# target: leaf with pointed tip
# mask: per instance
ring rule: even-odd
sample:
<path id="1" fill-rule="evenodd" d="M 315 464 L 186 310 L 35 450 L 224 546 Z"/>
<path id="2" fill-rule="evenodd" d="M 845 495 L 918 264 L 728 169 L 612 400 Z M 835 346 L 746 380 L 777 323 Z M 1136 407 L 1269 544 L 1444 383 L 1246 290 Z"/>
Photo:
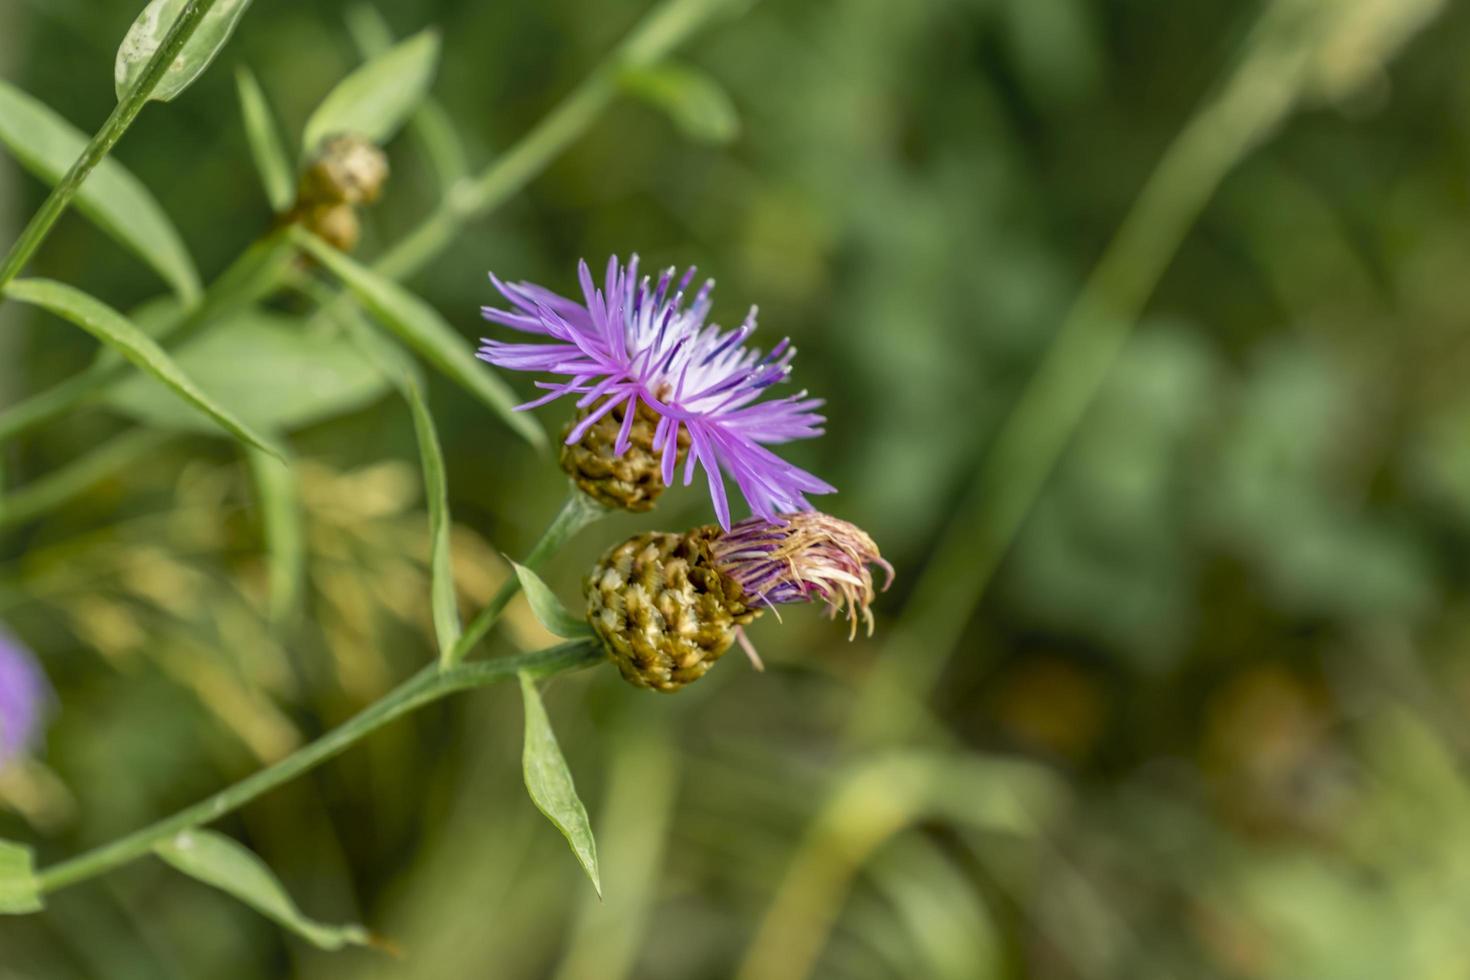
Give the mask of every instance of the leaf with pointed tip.
<path id="1" fill-rule="evenodd" d="M 151 100 L 169 102 L 192 84 L 205 70 L 227 42 L 251 0 L 217 0 L 199 22 L 193 33 L 147 97 Z M 137 17 L 118 48 L 114 68 L 115 90 L 120 101 L 140 78 L 189 0 L 152 0 Z"/>
<path id="2" fill-rule="evenodd" d="M 268 866 L 255 855 L 230 838 L 216 832 L 198 828 L 182 832 L 154 846 L 154 851 L 160 858 L 179 871 L 232 896 L 322 949 L 337 950 L 349 945 L 381 947 L 385 945 L 360 925 L 334 926 L 315 921 L 303 915 Z"/>
<path id="3" fill-rule="evenodd" d="M 341 133 L 357 135 L 379 145 L 386 143 L 399 129 L 429 90 L 437 67 L 440 45 L 438 31 L 427 29 L 406 39 L 360 66 L 335 86 L 308 119 L 303 134 L 303 151 L 309 158 L 327 137 Z"/>
<path id="4" fill-rule="evenodd" d="M 0 915 L 28 914 L 39 911 L 44 907 L 34 869 L 32 854 L 29 848 L 0 838 Z"/>
<path id="5" fill-rule="evenodd" d="M 657 65 L 624 69 L 618 78 L 623 90 L 664 111 L 688 137 L 700 142 L 722 144 L 731 142 L 739 133 L 739 117 L 731 99 L 719 83 L 700 70 L 671 62 L 664 62 Z"/>
<path id="6" fill-rule="evenodd" d="M 519 676 L 525 712 L 525 731 L 523 753 L 524 780 L 533 803 L 561 831 L 600 897 L 602 893 L 595 843 L 585 807 L 579 797 L 532 677 L 523 671 Z"/>
<path id="7" fill-rule="evenodd" d="M 271 207 L 277 214 L 286 211 L 292 203 L 294 193 L 292 167 L 284 147 L 281 135 L 265 95 L 253 73 L 243 65 L 236 68 L 236 85 L 245 130 L 251 153 Z"/>
<path id="8" fill-rule="evenodd" d="M 516 399 L 504 382 L 473 355 L 468 344 L 431 306 L 396 283 L 367 268 L 313 235 L 298 228 L 294 230 L 294 239 L 319 262 L 339 278 L 373 315 L 420 355 L 491 408 L 516 432 L 537 448 L 546 446 L 546 436 L 538 423 L 526 413 L 515 411 Z"/>
<path id="9" fill-rule="evenodd" d="M 591 627 L 585 618 L 580 618 L 571 613 L 537 574 L 525 566 L 512 562 L 522 588 L 537 619 L 553 635 L 569 639 L 581 638 L 593 635 Z"/>
<path id="10" fill-rule="evenodd" d="M 38 306 L 76 325 L 116 349 L 132 363 L 148 373 L 239 440 L 280 457 L 280 451 L 201 389 L 157 343 L 121 314 L 94 298 L 66 284 L 38 278 L 11 281 L 4 289 L 4 294 L 15 300 Z"/>
<path id="11" fill-rule="evenodd" d="M 151 266 L 187 305 L 197 299 L 201 291 L 198 273 L 177 230 L 148 189 L 113 157 L 102 158 L 74 197 L 77 208 L 113 239 Z M 82 154 L 88 138 L 43 103 L 0 78 L 0 139 L 23 167 L 51 186 L 56 184 Z"/>

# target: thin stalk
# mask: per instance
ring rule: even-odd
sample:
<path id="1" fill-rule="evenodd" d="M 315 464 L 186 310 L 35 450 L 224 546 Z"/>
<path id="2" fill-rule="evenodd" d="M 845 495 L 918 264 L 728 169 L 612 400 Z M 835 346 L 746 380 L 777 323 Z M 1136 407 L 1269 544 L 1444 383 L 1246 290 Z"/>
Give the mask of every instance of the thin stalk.
<path id="1" fill-rule="evenodd" d="M 601 661 L 601 653 L 586 641 L 575 641 L 531 653 L 462 665 L 446 672 L 429 665 L 347 722 L 270 766 L 189 807 L 133 833 L 41 871 L 36 878 L 40 892 L 49 893 L 96 876 L 150 853 L 157 844 L 179 833 L 215 821 L 266 792 L 306 772 L 342 752 L 377 729 L 402 716 L 450 694 L 514 678 L 520 671 L 539 678 L 583 668 Z"/>
<path id="2" fill-rule="evenodd" d="M 521 564 L 535 570 L 550 555 L 556 551 L 581 529 L 607 513 L 605 509 L 574 488 L 564 505 Z M 457 666 L 489 631 L 499 619 L 505 608 L 520 590 L 519 577 L 510 575 L 484 608 L 466 628 L 446 659 L 446 670 Z"/>
<path id="3" fill-rule="evenodd" d="M 0 265 L 0 288 L 12 280 L 28 262 L 91 172 L 110 151 L 132 123 L 166 72 L 217 0 L 190 0 L 170 29 L 136 84 L 119 100 L 113 111 L 29 222 Z"/>

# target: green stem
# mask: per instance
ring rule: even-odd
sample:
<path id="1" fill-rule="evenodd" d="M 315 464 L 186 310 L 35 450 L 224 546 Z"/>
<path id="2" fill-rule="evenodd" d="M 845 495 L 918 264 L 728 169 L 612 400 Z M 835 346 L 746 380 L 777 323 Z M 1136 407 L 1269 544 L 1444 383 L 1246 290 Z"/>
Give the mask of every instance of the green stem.
<path id="1" fill-rule="evenodd" d="M 26 522 L 68 502 L 95 484 L 153 454 L 167 442 L 177 437 L 177 433 L 164 430 L 134 429 L 113 438 L 35 482 L 16 489 L 0 501 L 0 528 Z"/>
<path id="2" fill-rule="evenodd" d="M 344 751 L 373 731 L 414 710 L 453 693 L 516 677 L 520 671 L 539 678 L 587 667 L 601 661 L 601 651 L 584 640 L 566 643 L 536 652 L 464 665 L 443 672 L 428 666 L 339 727 L 270 766 L 189 807 L 140 830 L 44 870 L 36 876 L 40 892 L 49 893 L 109 871 L 149 853 L 155 845 L 179 833 L 213 821 Z"/>
<path id="3" fill-rule="evenodd" d="M 542 562 L 581 529 L 607 513 L 605 509 L 574 488 L 564 505 L 522 563 L 532 569 L 538 568 Z M 505 608 L 521 589 L 519 578 L 512 573 L 483 609 L 467 627 L 446 659 L 446 669 L 451 669 L 458 665 L 489 631 L 499 619 Z"/>
<path id="4" fill-rule="evenodd" d="M 84 149 L 81 155 L 43 203 L 12 247 L 0 267 L 0 288 L 13 279 L 30 259 L 92 171 L 124 134 L 150 97 L 159 82 L 217 0 L 191 0 L 178 17 L 149 62 L 139 80 L 119 101 L 111 114 Z"/>

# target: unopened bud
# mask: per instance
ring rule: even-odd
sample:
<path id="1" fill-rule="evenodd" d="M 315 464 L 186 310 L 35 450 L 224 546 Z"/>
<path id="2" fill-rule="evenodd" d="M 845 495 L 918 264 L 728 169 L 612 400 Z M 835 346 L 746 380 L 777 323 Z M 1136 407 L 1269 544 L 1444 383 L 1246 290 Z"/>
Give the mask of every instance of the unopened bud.
<path id="1" fill-rule="evenodd" d="M 860 621 L 872 629 L 871 605 L 875 591 L 870 564 L 883 569 L 891 583 L 892 570 L 868 535 L 850 523 L 818 513 L 790 514 L 780 525 L 756 517 L 737 524 L 727 532 L 712 524 L 681 535 L 648 533 L 636 536 L 604 554 L 585 583 L 588 620 L 625 679 L 638 686 L 670 693 L 703 676 L 740 636 L 740 629 L 767 608 L 786 603 L 819 601 L 850 619 L 854 635 Z"/>
<path id="2" fill-rule="evenodd" d="M 299 203 L 339 203 L 353 205 L 370 204 L 379 198 L 389 173 L 387 158 L 378 146 L 363 137 L 351 134 L 339 134 L 327 138 L 302 176 L 299 188 Z"/>

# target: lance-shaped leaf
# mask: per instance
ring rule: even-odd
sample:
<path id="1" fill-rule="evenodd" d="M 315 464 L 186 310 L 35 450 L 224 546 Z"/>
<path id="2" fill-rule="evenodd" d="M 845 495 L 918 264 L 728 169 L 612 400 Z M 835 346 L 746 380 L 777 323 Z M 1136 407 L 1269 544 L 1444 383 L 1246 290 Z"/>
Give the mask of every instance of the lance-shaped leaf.
<path id="1" fill-rule="evenodd" d="M 322 949 L 337 950 L 349 945 L 381 947 L 385 945 L 359 925 L 334 926 L 315 921 L 303 915 L 270 869 L 257 856 L 226 836 L 205 829 L 192 829 L 154 846 L 155 853 L 166 862 L 183 873 L 227 893 Z"/>
<path id="2" fill-rule="evenodd" d="M 569 611 L 540 577 L 532 570 L 522 565 L 512 562 L 523 591 L 537 619 L 548 631 L 557 636 L 569 639 L 574 639 L 593 635 L 591 627 L 585 618 L 576 616 Z"/>
<path id="3" fill-rule="evenodd" d="M 718 82 L 700 70 L 670 62 L 664 62 L 653 66 L 627 68 L 620 73 L 619 82 L 624 90 L 664 111 L 687 136 L 701 142 L 720 144 L 731 142 L 739 132 L 739 118 L 732 100 Z"/>
<path id="4" fill-rule="evenodd" d="M 602 895 L 595 843 L 585 807 L 579 797 L 532 677 L 523 672 L 519 675 L 525 714 L 523 765 L 525 784 L 535 805 L 562 832 L 600 897 Z"/>
<path id="5" fill-rule="evenodd" d="M 450 519 L 447 500 L 447 484 L 442 453 L 432 418 L 418 386 L 411 378 L 405 378 L 402 387 L 411 410 L 420 451 L 431 533 L 431 602 L 434 625 L 442 663 L 448 665 L 450 656 L 461 634 L 461 625 L 457 607 L 450 546 Z"/>
<path id="6" fill-rule="evenodd" d="M 396 283 L 372 271 L 309 233 L 296 229 L 294 239 L 345 284 L 380 322 L 452 380 L 464 387 L 494 411 L 516 432 L 537 448 L 545 447 L 546 437 L 538 423 L 528 414 L 514 411 L 516 399 L 504 382 L 475 358 L 468 344 L 431 306 Z"/>
<path id="7" fill-rule="evenodd" d="M 294 194 L 292 165 L 286 153 L 280 132 L 265 95 L 254 75 L 247 67 L 239 66 L 236 71 L 236 84 L 245 131 L 253 159 L 272 209 L 279 213 L 290 207 Z"/>
<path id="8" fill-rule="evenodd" d="M 163 278 L 186 304 L 191 304 L 201 293 L 198 273 L 181 238 L 159 204 L 142 183 L 112 157 L 104 157 L 77 191 L 75 206 L 108 235 L 148 264 Z M 48 107 L 7 82 L 0 80 L 0 140 L 25 168 L 49 185 L 55 185 L 84 151 L 87 137 Z"/>
<path id="9" fill-rule="evenodd" d="M 251 0 L 216 0 L 212 8 L 204 14 L 193 34 L 163 74 L 148 98 L 168 103 L 199 77 L 227 42 Z M 190 0 L 151 0 L 132 25 L 118 48 L 114 68 L 115 90 L 120 101 L 139 79 L 171 28 Z"/>
<path id="10" fill-rule="evenodd" d="M 335 86 L 308 119 L 303 136 L 303 151 L 309 157 L 316 151 L 324 139 L 337 133 L 352 133 L 382 146 L 396 133 L 429 90 L 437 66 L 440 44 L 438 32 L 430 29 L 412 36 L 363 64 Z"/>
<path id="11" fill-rule="evenodd" d="M 42 910 L 43 902 L 34 872 L 33 859 L 30 849 L 14 842 L 0 839 L 0 915 L 27 914 Z"/>
<path id="12" fill-rule="evenodd" d="M 311 331 L 303 319 L 257 309 L 220 320 L 214 329 L 192 338 L 171 352 L 180 368 L 244 422 L 266 432 L 291 431 L 352 412 L 373 402 L 389 389 L 384 377 L 354 343 L 340 335 Z M 105 402 L 110 408 L 152 426 L 177 430 L 213 432 L 210 421 L 189 410 L 153 379 L 135 375 L 109 391 Z"/>
<path id="13" fill-rule="evenodd" d="M 14 280 L 5 287 L 4 293 L 12 299 L 38 306 L 82 328 L 103 342 L 116 348 L 124 357 L 168 387 L 173 393 L 207 416 L 237 439 L 277 456 L 282 455 L 270 442 L 203 391 L 154 340 L 112 308 L 75 288 L 62 283 L 41 279 Z"/>

